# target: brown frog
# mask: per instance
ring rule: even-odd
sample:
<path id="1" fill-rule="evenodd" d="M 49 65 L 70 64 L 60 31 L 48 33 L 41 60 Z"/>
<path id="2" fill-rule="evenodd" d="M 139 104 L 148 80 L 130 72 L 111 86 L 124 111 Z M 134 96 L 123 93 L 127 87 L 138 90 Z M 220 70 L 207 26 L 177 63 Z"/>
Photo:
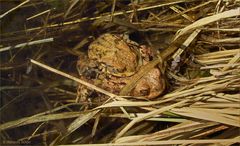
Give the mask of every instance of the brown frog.
<path id="1" fill-rule="evenodd" d="M 110 74 L 121 77 L 128 76 L 130 76 L 134 74 L 141 64 L 141 55 L 138 49 L 140 47 L 136 44 L 138 43 L 128 41 L 121 36 L 120 35 L 110 34 L 108 33 L 101 36 L 91 43 L 89 47 L 88 54 L 90 60 L 94 60 L 104 66 L 106 70 Z"/>
<path id="2" fill-rule="evenodd" d="M 79 65 L 80 70 L 85 70 L 85 72 L 91 72 L 91 70 L 95 70 L 95 78 L 89 78 L 89 75 L 80 74 L 81 78 L 98 86 L 115 94 L 119 94 L 122 88 L 131 80 L 133 75 L 145 64 L 149 62 L 152 55 L 151 49 L 145 46 L 141 46 L 137 44 L 137 43 L 125 38 L 121 35 L 111 34 L 107 33 L 102 35 L 90 44 L 88 52 L 88 61 L 82 61 L 87 63 L 83 66 L 80 62 Z M 162 81 L 160 69 L 154 68 L 140 80 L 133 90 L 128 94 L 134 96 L 142 96 L 148 98 L 154 98 L 161 94 L 161 93 L 165 87 Z M 79 96 L 84 96 L 81 92 L 82 90 L 86 96 L 86 92 L 82 89 L 84 89 L 81 84 L 78 92 L 80 92 Z M 81 101 L 88 99 L 86 97 L 80 97 Z"/>

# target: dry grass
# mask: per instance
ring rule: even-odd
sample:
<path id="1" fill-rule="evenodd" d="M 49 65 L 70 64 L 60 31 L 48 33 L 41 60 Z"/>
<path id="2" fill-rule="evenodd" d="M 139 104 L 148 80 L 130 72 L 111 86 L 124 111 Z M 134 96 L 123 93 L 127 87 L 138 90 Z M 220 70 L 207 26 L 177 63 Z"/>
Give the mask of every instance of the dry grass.
<path id="1" fill-rule="evenodd" d="M 26 0 L 19 2 L 1 1 L 1 42 L 0 46 L 1 64 L 1 85 L 0 89 L 1 95 L 1 144 L 6 145 L 10 144 L 51 145 L 90 145 L 94 146 L 107 145 L 111 146 L 144 145 L 188 145 L 192 146 L 205 145 L 209 146 L 218 145 L 238 145 L 240 141 L 240 52 L 240 0 L 224 0 L 198 1 L 186 0 L 142 1 L 136 2 L 115 0 L 93 1 L 68 0 L 30 1 Z M 134 79 L 124 87 L 119 96 L 79 79 L 76 64 L 78 57 L 85 55 L 89 45 L 94 39 L 104 33 L 116 33 L 120 34 L 127 33 L 140 44 L 150 46 L 155 53 L 156 58 L 146 65 L 144 69 L 134 75 Z M 147 100 L 141 97 L 133 97 L 127 96 L 138 80 L 157 65 L 160 67 L 167 82 L 167 88 L 164 94 L 152 100 Z M 87 103 L 76 103 L 76 88 L 79 83 L 110 97 L 107 101 L 102 104 L 92 106 Z"/>

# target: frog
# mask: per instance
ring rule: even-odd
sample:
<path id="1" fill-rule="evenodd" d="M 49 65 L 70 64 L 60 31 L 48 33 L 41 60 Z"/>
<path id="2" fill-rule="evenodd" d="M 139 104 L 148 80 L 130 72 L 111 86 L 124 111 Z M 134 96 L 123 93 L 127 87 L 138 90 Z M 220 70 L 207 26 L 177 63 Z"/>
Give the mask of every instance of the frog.
<path id="1" fill-rule="evenodd" d="M 88 56 L 90 60 L 94 60 L 102 65 L 108 73 L 114 76 L 123 77 L 131 76 L 132 75 L 136 73 L 136 72 L 142 64 L 142 57 L 140 53 L 139 46 L 136 42 L 132 41 L 127 41 L 130 39 L 125 39 L 127 38 L 122 35 L 120 35 L 107 33 L 102 35 L 90 44 L 88 51 Z"/>
<path id="2" fill-rule="evenodd" d="M 79 61 L 78 66 L 79 70 L 81 70 L 80 74 L 80 78 L 95 85 L 108 91 L 115 94 L 119 94 L 121 90 L 128 82 L 132 80 L 133 75 L 137 73 L 141 68 L 141 67 L 149 62 L 153 56 L 151 48 L 144 45 L 139 45 L 139 44 L 120 34 L 115 34 L 107 33 L 102 35 L 95 40 L 89 45 L 87 55 L 87 59 L 85 56 L 85 60 Z M 131 96 L 139 96 L 144 97 L 147 99 L 151 99 L 155 98 L 160 95 L 164 86 L 162 82 L 160 69 L 156 67 L 143 77 L 138 83 L 132 90 L 129 94 Z M 93 92 L 87 88 L 89 95 L 83 85 L 79 85 L 79 95 L 82 102 L 90 99 L 86 97 L 90 95 L 99 96 L 104 96 L 102 95 L 92 94 Z M 99 102 L 99 98 L 91 98 L 90 100 L 93 100 Z M 93 77 L 85 73 L 94 73 Z"/>

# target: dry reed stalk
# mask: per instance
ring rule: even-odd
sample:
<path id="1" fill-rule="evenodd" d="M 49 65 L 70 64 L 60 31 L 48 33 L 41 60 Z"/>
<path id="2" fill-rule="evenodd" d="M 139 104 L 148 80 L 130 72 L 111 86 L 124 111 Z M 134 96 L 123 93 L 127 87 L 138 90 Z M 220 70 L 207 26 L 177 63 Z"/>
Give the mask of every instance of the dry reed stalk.
<path id="1" fill-rule="evenodd" d="M 6 30 L 8 22 L 4 23 L 4 32 L 1 36 L 2 42 L 0 50 L 1 56 L 1 81 L 5 83 L 0 88 L 4 103 L 0 110 L 6 118 L 1 121 L 0 130 L 12 139 L 36 141 L 45 140 L 41 145 L 60 145 L 64 143 L 79 145 L 113 145 L 169 145 L 173 144 L 184 145 L 214 145 L 218 144 L 227 145 L 240 143 L 239 131 L 240 101 L 239 95 L 240 83 L 239 75 L 240 71 L 239 34 L 239 0 L 235 1 L 218 0 L 204 1 L 180 0 L 172 2 L 149 1 L 139 1 L 139 3 L 129 3 L 116 0 L 96 2 L 94 7 L 90 1 L 72 1 L 63 6 L 61 1 L 52 1 L 32 2 L 27 5 L 22 6 L 26 1 L 17 5 L 11 10 L 1 15 L 1 20 L 11 19 L 16 26 L 17 19 L 12 19 L 10 13 L 16 10 L 24 10 L 29 21 L 24 22 L 24 27 L 11 31 Z M 104 32 L 122 34 L 127 32 L 142 45 L 151 46 L 158 56 L 170 56 L 165 60 L 158 59 L 141 73 L 143 75 L 160 63 L 168 82 L 168 87 L 164 94 L 153 100 L 147 100 L 142 97 L 119 96 L 87 83 L 70 74 L 76 74 L 75 66 L 78 56 L 82 56 L 93 39 Z M 85 103 L 74 103 L 76 84 L 65 83 L 65 79 L 62 76 L 88 87 L 110 97 L 107 101 L 98 105 L 92 109 L 86 109 Z M 30 132 L 26 131 L 25 136 L 19 135 L 15 136 L 11 134 L 21 130 L 22 126 L 30 128 Z M 31 58 L 30 62 L 43 68 L 33 68 L 27 65 L 26 57 Z M 58 67 L 54 68 L 41 63 L 37 59 Z M 11 49 L 24 47 L 29 46 L 30 49 Z M 49 38 L 50 43 L 40 42 Z M 22 114 L 14 118 L 16 111 Z M 172 68 L 172 63 L 176 63 L 176 68 Z M 166 48 L 174 51 L 161 51 Z M 56 74 L 48 74 L 49 70 Z M 35 11 L 26 11 L 30 8 Z M 30 101 L 28 97 L 34 97 Z M 24 103 L 30 103 L 26 107 Z M 3 140 L 8 139 L 4 135 Z M 174 36 L 175 42 L 171 41 Z M 23 20 L 22 16 L 17 16 Z M 17 45 L 12 47 L 12 43 Z M 66 130 L 62 133 L 62 129 Z"/>

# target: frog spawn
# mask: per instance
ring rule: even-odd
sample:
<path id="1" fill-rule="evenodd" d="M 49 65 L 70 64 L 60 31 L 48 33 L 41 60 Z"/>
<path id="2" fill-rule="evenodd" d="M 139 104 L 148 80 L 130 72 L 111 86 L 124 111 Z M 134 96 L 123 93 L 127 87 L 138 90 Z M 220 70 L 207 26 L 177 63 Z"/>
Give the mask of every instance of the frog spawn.
<path id="1" fill-rule="evenodd" d="M 89 47 L 88 54 L 88 58 L 85 60 L 78 60 L 78 69 L 86 73 L 80 73 L 80 78 L 86 81 L 106 90 L 110 92 L 118 95 L 123 87 L 132 80 L 132 76 L 138 72 L 138 71 L 143 65 L 148 63 L 152 57 L 151 49 L 145 46 L 141 46 L 134 42 L 130 40 L 124 40 L 120 35 L 108 34 L 104 34 L 91 43 Z M 160 69 L 156 67 L 150 71 L 146 75 L 141 78 L 133 90 L 128 95 L 135 96 L 140 96 L 149 99 L 155 98 L 161 94 L 165 87 L 165 84 L 163 78 L 161 78 L 161 74 Z M 106 100 L 107 97 L 89 89 L 82 85 L 79 85 L 78 92 L 78 99 L 81 101 L 85 101 L 100 102 Z M 90 76 L 92 73 L 95 76 Z"/>

